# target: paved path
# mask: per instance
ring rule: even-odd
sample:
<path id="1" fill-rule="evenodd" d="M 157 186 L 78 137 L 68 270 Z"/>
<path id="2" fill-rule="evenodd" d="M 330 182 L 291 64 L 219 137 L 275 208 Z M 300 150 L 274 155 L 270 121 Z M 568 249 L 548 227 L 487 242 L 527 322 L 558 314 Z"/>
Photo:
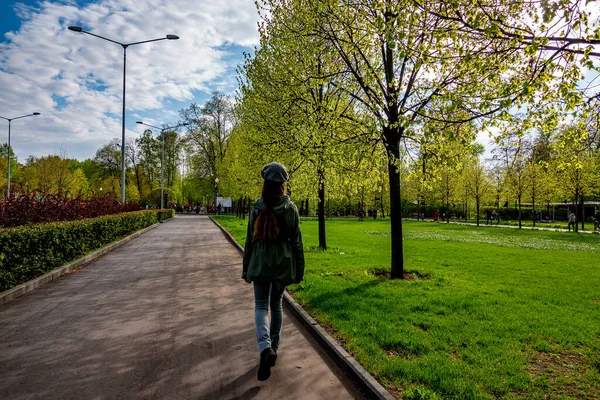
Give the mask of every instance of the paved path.
<path id="1" fill-rule="evenodd" d="M 240 279 L 241 257 L 212 222 L 205 216 L 178 216 L 70 275 L 61 278 L 0 308 L 0 399 L 104 399 L 127 398 L 170 399 L 346 399 L 360 398 L 354 388 L 292 318 L 286 313 L 280 355 L 271 378 L 265 382 L 256 381 L 258 357 L 253 318 L 253 297 L 251 287 Z"/>

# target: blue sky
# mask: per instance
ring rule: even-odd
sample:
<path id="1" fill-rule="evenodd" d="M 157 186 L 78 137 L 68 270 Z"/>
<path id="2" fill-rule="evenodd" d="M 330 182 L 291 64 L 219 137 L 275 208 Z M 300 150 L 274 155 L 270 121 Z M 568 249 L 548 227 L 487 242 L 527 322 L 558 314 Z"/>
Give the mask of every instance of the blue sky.
<path id="1" fill-rule="evenodd" d="M 8 118 L 37 111 L 43 115 L 14 121 L 12 125 L 11 144 L 21 163 L 30 155 L 39 156 L 62 153 L 77 159 L 92 158 L 100 146 L 121 135 L 122 73 L 123 54 L 120 46 L 83 34 L 67 31 L 68 25 L 78 25 L 93 33 L 123 42 L 132 42 L 162 37 L 168 34 L 180 35 L 180 40 L 159 42 L 130 47 L 127 52 L 127 98 L 126 135 L 133 138 L 142 132 L 142 127 L 134 123 L 138 120 L 154 125 L 177 123 L 179 110 L 193 102 L 203 104 L 214 90 L 232 94 L 237 86 L 235 69 L 243 60 L 243 51 L 250 52 L 258 43 L 257 23 L 258 17 L 253 0 L 19 0 L 0 0 L 0 7 L 0 115 Z M 6 142 L 7 123 L 0 123 L 0 143 Z"/>

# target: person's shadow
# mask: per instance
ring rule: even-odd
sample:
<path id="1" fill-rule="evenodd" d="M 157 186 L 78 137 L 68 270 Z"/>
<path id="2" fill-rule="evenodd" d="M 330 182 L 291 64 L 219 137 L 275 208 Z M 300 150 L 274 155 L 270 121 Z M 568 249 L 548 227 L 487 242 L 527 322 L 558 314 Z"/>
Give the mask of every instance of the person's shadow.
<path id="1" fill-rule="evenodd" d="M 255 366 L 242 375 L 237 378 L 224 387 L 235 388 L 243 387 L 247 385 L 248 381 L 254 380 L 257 373 L 258 366 Z M 261 389 L 259 386 L 253 386 L 237 397 L 227 398 L 229 400 L 250 400 L 256 397 L 259 393 Z M 207 395 L 205 395 L 201 398 L 214 399 L 219 398 L 219 393 L 214 393 Z"/>
<path id="2" fill-rule="evenodd" d="M 248 400 L 252 399 L 257 396 L 261 389 L 260 387 L 256 386 L 254 386 L 239 396 L 234 398 L 229 399 L 232 400 Z"/>

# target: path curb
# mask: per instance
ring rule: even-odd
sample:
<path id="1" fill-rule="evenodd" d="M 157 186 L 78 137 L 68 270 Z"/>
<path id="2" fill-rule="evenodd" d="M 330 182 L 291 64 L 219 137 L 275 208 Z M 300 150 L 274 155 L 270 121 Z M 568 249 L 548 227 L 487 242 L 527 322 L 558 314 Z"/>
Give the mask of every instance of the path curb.
<path id="1" fill-rule="evenodd" d="M 39 277 L 17 286 L 4 292 L 0 293 L 0 306 L 5 304 L 34 290 L 74 270 L 115 249 L 148 231 L 157 227 L 160 223 L 157 223 L 132 234 L 120 240 L 76 260 L 51 271 Z"/>
<path id="2" fill-rule="evenodd" d="M 392 400 L 396 399 L 378 382 L 332 337 L 296 302 L 290 294 L 286 291 L 284 294 L 284 302 L 286 306 L 298 320 L 318 342 L 328 354 L 358 387 L 360 391 L 370 399 Z M 209 217 L 222 232 L 226 238 L 240 253 L 243 257 L 244 251 L 240 244 L 236 242 L 229 232 L 222 227 L 222 226 L 210 216 Z"/>

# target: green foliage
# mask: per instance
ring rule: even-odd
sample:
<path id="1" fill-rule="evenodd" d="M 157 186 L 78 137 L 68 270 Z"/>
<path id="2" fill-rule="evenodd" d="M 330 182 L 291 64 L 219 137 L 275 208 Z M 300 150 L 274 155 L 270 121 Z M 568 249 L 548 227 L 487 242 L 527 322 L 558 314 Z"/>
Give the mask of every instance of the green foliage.
<path id="1" fill-rule="evenodd" d="M 71 196 L 74 197 L 81 196 L 88 191 L 88 181 L 84 170 L 78 167 L 79 163 L 74 160 L 67 159 L 64 155 L 51 155 L 37 158 L 32 156 L 28 158 L 26 166 L 21 169 L 15 183 L 19 183 L 21 188 L 25 193 L 36 192 L 46 195 Z M 81 162 L 81 165 L 90 166 Z"/>
<path id="2" fill-rule="evenodd" d="M 218 92 L 213 92 L 211 98 L 202 106 L 193 103 L 189 108 L 185 108 L 180 111 L 181 120 L 188 124 L 186 142 L 193 155 L 189 160 L 190 166 L 195 187 L 200 191 L 202 199 L 210 199 L 223 192 L 220 187 L 218 171 L 223 165 L 224 160 L 228 152 L 229 140 L 233 126 L 233 113 L 231 100 L 228 96 Z"/>
<path id="3" fill-rule="evenodd" d="M 172 217 L 174 210 L 150 210 L 105 216 L 97 218 L 75 221 L 32 225 L 8 229 L 0 229 L 0 291 L 7 290 L 19 284 L 35 278 L 77 258 L 122 238 L 136 231 Z"/>
<path id="4" fill-rule="evenodd" d="M 4 185 L 6 185 L 7 167 L 8 169 L 7 158 L 8 160 L 7 154 L 9 153 L 8 144 L 3 142 L 0 146 L 0 173 L 4 177 L 4 181 L 0 181 Z M 15 176 L 18 170 L 18 162 L 11 145 L 10 153 L 11 178 Z"/>

